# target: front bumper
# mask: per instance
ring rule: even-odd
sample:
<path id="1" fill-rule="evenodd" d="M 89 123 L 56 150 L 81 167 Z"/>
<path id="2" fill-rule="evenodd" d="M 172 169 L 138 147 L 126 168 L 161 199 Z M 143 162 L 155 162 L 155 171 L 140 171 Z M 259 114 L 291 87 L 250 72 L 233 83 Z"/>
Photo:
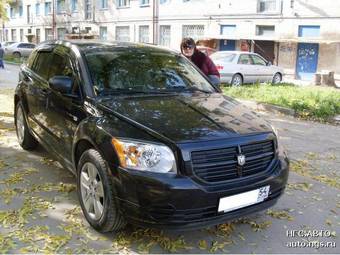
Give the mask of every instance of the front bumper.
<path id="1" fill-rule="evenodd" d="M 161 174 L 142 174 L 122 169 L 121 168 L 116 180 L 117 194 L 121 212 L 129 222 L 140 226 L 182 230 L 187 230 L 220 224 L 232 219 L 238 218 L 267 208 L 275 204 L 284 191 L 288 179 L 289 163 L 287 157 L 280 157 L 275 165 L 265 178 L 251 182 L 248 181 L 246 185 L 242 184 L 237 180 L 221 185 L 204 185 L 187 176 L 172 176 Z M 270 185 L 269 197 L 263 202 L 225 213 L 218 213 L 218 204 L 220 198 L 230 196 L 257 189 L 269 185 Z"/>

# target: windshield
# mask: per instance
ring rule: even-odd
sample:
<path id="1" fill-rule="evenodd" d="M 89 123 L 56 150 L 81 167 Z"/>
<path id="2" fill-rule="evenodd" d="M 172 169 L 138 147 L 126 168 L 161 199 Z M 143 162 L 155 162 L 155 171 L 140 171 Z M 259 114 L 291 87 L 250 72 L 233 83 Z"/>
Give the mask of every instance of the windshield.
<path id="1" fill-rule="evenodd" d="M 220 53 L 216 53 L 211 55 L 211 59 L 215 60 L 213 61 L 217 61 L 219 60 L 225 62 L 232 62 L 236 55 L 237 54 L 230 53 L 226 53 L 218 54 Z"/>
<path id="2" fill-rule="evenodd" d="M 125 49 L 121 50 L 107 50 L 86 52 L 85 55 L 92 79 L 94 88 L 97 95 L 101 95 L 114 92 L 125 93 L 141 92 L 150 93 L 155 92 L 159 93 L 166 92 L 183 91 L 196 90 L 211 93 L 216 91 L 201 74 L 183 57 L 172 53 L 148 50 Z"/>

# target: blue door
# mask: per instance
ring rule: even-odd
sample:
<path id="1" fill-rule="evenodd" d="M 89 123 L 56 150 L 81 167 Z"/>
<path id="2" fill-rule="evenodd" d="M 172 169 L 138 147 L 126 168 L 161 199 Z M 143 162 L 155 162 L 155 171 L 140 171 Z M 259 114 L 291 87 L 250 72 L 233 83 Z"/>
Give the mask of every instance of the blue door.
<path id="1" fill-rule="evenodd" d="M 220 45 L 219 50 L 222 51 L 234 51 L 236 47 L 236 41 L 234 40 L 220 40 Z"/>
<path id="2" fill-rule="evenodd" d="M 318 44 L 308 43 L 299 43 L 298 46 L 297 59 L 296 70 L 297 74 L 297 78 L 303 80 L 312 80 L 314 75 L 315 74 L 317 70 L 318 58 L 319 46 Z"/>

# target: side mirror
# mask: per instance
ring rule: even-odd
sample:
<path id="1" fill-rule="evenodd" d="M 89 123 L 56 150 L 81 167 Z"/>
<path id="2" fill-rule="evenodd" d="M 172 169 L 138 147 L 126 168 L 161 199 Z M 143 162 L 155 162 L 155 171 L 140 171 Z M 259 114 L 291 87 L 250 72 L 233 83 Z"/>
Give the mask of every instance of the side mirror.
<path id="1" fill-rule="evenodd" d="M 73 83 L 73 79 L 67 76 L 55 76 L 49 79 L 49 84 L 52 89 L 56 91 L 61 93 L 63 95 L 67 95 L 71 94 L 72 90 Z"/>
<path id="2" fill-rule="evenodd" d="M 272 64 L 271 60 L 270 62 L 269 60 L 267 63 L 267 66 L 271 66 Z"/>

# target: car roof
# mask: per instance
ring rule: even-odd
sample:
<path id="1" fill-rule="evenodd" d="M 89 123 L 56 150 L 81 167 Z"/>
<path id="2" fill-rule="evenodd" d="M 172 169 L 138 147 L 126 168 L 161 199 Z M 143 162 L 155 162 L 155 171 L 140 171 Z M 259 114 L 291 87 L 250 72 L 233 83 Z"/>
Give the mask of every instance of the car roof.
<path id="1" fill-rule="evenodd" d="M 103 49 L 118 50 L 124 49 L 146 51 L 150 51 L 150 50 L 159 52 L 179 54 L 179 52 L 174 50 L 163 47 L 145 43 L 118 42 L 114 41 L 89 40 L 88 40 L 54 40 L 50 41 L 46 41 L 38 45 L 38 48 L 43 47 L 47 45 L 52 45 L 59 44 L 64 45 L 68 47 L 76 46 L 80 50 L 85 53 L 95 52 L 99 49 Z"/>
<path id="2" fill-rule="evenodd" d="M 245 51 L 218 51 L 213 54 L 222 54 L 226 53 L 233 54 L 253 54 L 258 55 L 257 53 Z"/>

